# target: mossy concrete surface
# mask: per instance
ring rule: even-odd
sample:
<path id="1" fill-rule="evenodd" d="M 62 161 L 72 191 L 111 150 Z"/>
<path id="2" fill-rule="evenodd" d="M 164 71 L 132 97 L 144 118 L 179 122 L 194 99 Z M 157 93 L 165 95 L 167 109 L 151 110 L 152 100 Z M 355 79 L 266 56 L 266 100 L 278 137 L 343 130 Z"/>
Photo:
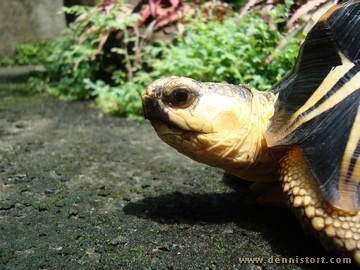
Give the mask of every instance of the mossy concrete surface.
<path id="1" fill-rule="evenodd" d="M 317 242 L 305 234 L 290 210 L 257 206 L 253 195 L 247 190 L 247 184 L 227 176 L 220 170 L 196 163 L 182 156 L 159 140 L 148 122 L 139 122 L 113 117 L 100 118 L 98 110 L 92 109 L 89 102 L 63 102 L 51 97 L 8 95 L 2 92 L 0 104 L 0 269 L 326 269 L 345 269 L 343 265 L 293 264 L 273 264 L 265 262 L 241 263 L 241 258 L 321 258 L 330 259 L 334 254 L 327 253 Z"/>

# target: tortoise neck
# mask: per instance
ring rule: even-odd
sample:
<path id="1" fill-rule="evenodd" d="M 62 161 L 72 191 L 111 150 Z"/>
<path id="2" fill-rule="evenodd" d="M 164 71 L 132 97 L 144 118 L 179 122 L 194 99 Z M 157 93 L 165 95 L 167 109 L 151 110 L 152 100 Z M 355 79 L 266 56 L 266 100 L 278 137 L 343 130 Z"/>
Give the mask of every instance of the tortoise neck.
<path id="1" fill-rule="evenodd" d="M 271 92 L 258 91 L 254 89 L 251 89 L 252 97 L 251 110 L 249 118 L 251 119 L 248 124 L 249 129 L 242 145 L 251 145 L 251 149 L 247 152 L 252 156 L 249 162 L 245 163 L 231 171 L 229 170 L 229 172 L 247 180 L 254 181 L 265 181 L 276 180 L 278 179 L 278 175 L 277 171 L 279 166 L 278 161 L 278 157 L 275 156 L 269 148 L 265 139 L 265 134 L 271 119 L 274 113 L 274 105 L 277 97 Z"/>

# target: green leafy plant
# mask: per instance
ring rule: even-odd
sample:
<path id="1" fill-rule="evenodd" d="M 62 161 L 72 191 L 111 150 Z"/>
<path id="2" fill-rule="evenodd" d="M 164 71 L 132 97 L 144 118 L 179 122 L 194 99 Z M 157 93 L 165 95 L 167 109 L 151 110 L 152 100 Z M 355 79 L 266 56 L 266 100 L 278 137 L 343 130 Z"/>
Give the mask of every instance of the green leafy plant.
<path id="1" fill-rule="evenodd" d="M 207 10 L 201 9 L 181 23 L 177 8 L 182 9 L 186 6 L 183 1 L 141 1 L 132 9 L 120 1 L 110 0 L 97 8 L 88 8 L 75 6 L 65 11 L 79 16 L 77 21 L 59 41 L 47 61 L 45 81 L 47 82 L 47 91 L 64 99 L 93 98 L 96 105 L 106 113 L 134 116 L 142 115 L 140 96 L 141 92 L 151 81 L 163 76 L 185 76 L 204 81 L 225 81 L 236 84 L 241 83 L 249 84 L 258 89 L 268 89 L 291 68 L 296 56 L 301 35 L 286 36 L 284 27 L 289 9 L 287 5 L 277 5 L 267 13 L 267 20 L 262 19 L 263 15 L 255 11 L 247 11 L 247 16 L 241 19 L 235 14 L 213 3 L 206 5 Z M 178 22 L 178 32 L 172 32 L 172 39 L 164 38 L 155 44 L 154 31 Z M 166 13 L 166 3 L 171 4 L 168 8 L 171 13 Z M 282 49 L 278 49 L 279 43 L 286 44 Z M 170 14 L 177 14 L 176 18 Z"/>
<path id="2" fill-rule="evenodd" d="M 19 44 L 16 48 L 15 59 L 15 63 L 21 65 L 26 65 L 43 64 L 47 61 L 46 60 L 51 53 L 53 49 L 54 46 L 52 42 L 46 41 L 40 41 L 36 42 L 30 43 L 25 43 Z"/>
<path id="3" fill-rule="evenodd" d="M 268 89 L 291 69 L 298 52 L 300 37 L 292 37 L 287 40 L 287 46 L 281 50 L 276 50 L 277 44 L 285 37 L 278 28 L 271 29 L 269 23 L 260 18 L 256 12 L 251 12 L 239 22 L 235 15 L 227 17 L 223 22 L 215 21 L 204 22 L 201 17 L 197 17 L 189 23 L 185 35 L 178 35 L 175 43 L 162 42 L 158 47 L 149 47 L 150 56 L 146 61 L 152 65 L 154 77 L 168 76 L 173 75 L 190 77 L 203 81 L 224 81 L 237 84 L 241 83 L 250 85 L 261 90 Z M 274 25 L 278 25 L 285 21 L 286 7 L 283 5 L 279 5 L 268 13 Z"/>
<path id="4" fill-rule="evenodd" d="M 125 3 L 121 0 L 103 0 L 100 5 L 93 8 L 78 6 L 74 6 L 70 8 L 64 8 L 64 12 L 74 14 L 78 17 L 75 23 L 71 25 L 68 31 L 57 43 L 52 54 L 48 59 L 46 77 L 49 84 L 47 91 L 58 96 L 63 99 L 73 99 L 98 97 L 98 105 L 104 107 L 106 111 L 112 111 L 113 105 L 105 106 L 105 101 L 120 95 L 116 87 L 111 87 L 119 82 L 129 81 L 133 83 L 138 79 L 133 80 L 134 73 L 142 68 L 139 63 L 148 40 L 155 31 L 170 25 L 182 18 L 184 12 L 188 11 L 189 7 L 181 0 L 173 1 L 164 0 L 156 1 L 141 1 L 134 7 Z M 119 109 L 119 113 L 127 113 L 127 109 Z M 89 83 L 101 78 L 104 82 Z M 110 88 L 117 94 L 108 94 Z M 115 79 L 111 78 L 113 73 L 118 75 Z M 128 101 L 128 95 L 121 96 Z M 144 29 L 141 34 L 140 28 Z M 122 101 L 115 104 L 122 104 Z M 98 89 L 92 92 L 94 88 Z"/>
<path id="5" fill-rule="evenodd" d="M 83 85 L 83 80 L 89 78 L 95 79 L 95 73 L 99 68 L 98 63 L 91 60 L 97 50 L 90 46 L 91 41 L 87 41 L 79 44 L 77 38 L 75 31 L 73 35 L 67 35 L 60 40 L 54 49 L 53 54 L 49 57 L 46 69 L 47 79 L 49 83 L 46 89 L 49 93 L 54 94 L 63 99 L 89 98 L 90 95 Z"/>
<path id="6" fill-rule="evenodd" d="M 178 33 L 174 41 L 161 41 L 157 46 L 149 45 L 141 56 L 140 67 L 133 75 L 130 81 L 121 70 L 113 73 L 113 77 L 116 87 L 99 80 L 94 83 L 89 80 L 85 81 L 87 88 L 92 90 L 97 97 L 96 104 L 107 113 L 118 113 L 132 116 L 141 114 L 141 108 L 140 95 L 142 90 L 152 81 L 160 77 L 171 76 L 184 76 L 203 81 L 225 81 L 237 84 L 249 84 L 258 89 L 263 90 L 268 89 L 291 69 L 298 51 L 301 36 L 286 39 L 287 46 L 281 50 L 276 48 L 277 44 L 284 39 L 284 34 L 278 29 L 271 29 L 268 23 L 259 17 L 256 12 L 252 12 L 239 23 L 236 15 L 227 16 L 222 21 L 205 19 L 206 14 L 200 13 L 186 25 L 184 33 Z M 285 21 L 286 6 L 279 6 L 268 14 L 274 24 L 280 24 Z"/>
<path id="7" fill-rule="evenodd" d="M 137 15 L 126 14 L 127 10 L 123 10 L 123 15 L 125 15 L 122 20 L 118 20 L 119 13 L 119 9 L 115 7 L 104 12 L 101 8 L 94 8 L 75 6 L 70 8 L 64 8 L 65 12 L 72 13 L 80 16 L 77 22 L 70 26 L 68 33 L 63 36 L 56 45 L 51 56 L 48 58 L 47 69 L 47 79 L 49 83 L 48 92 L 59 96 L 64 99 L 70 99 L 89 98 L 93 96 L 92 92 L 84 87 L 84 80 L 94 80 L 98 77 L 100 72 L 105 68 L 101 66 L 103 60 L 106 56 L 100 48 L 103 44 L 103 38 L 113 31 L 126 29 L 128 26 L 136 24 L 138 19 Z"/>
<path id="8" fill-rule="evenodd" d="M 143 90 L 146 85 L 150 83 L 153 79 L 149 73 L 140 71 L 136 73 L 136 75 L 133 80 L 120 83 L 116 86 L 112 86 L 108 84 L 101 80 L 97 80 L 95 83 L 90 80 L 85 80 L 84 82 L 87 89 L 91 90 L 92 94 L 97 97 L 95 103 L 105 114 L 117 114 L 130 116 L 132 118 L 138 118 L 142 113 L 142 106 L 140 96 L 141 91 Z"/>
<path id="9" fill-rule="evenodd" d="M 15 60 L 12 58 L 8 57 L 4 57 L 0 59 L 0 66 L 8 66 L 15 65 Z"/>
<path id="10" fill-rule="evenodd" d="M 35 65 L 44 64 L 49 56 L 52 52 L 54 46 L 53 42 L 47 41 L 36 41 L 38 42 L 33 42 L 21 43 L 16 46 L 15 53 L 14 57 L 5 57 L 0 60 L 0 66 L 21 65 Z"/>

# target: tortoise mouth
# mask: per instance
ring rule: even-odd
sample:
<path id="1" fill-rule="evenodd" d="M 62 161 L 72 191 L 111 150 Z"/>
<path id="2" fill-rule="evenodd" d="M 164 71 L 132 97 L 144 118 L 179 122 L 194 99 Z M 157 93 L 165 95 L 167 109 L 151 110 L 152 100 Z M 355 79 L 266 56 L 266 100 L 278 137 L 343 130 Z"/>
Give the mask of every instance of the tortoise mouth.
<path id="1" fill-rule="evenodd" d="M 192 130 L 185 130 L 181 128 L 175 124 L 169 121 L 157 120 L 159 119 L 155 120 L 150 120 L 151 123 L 158 134 L 163 136 L 170 135 L 176 135 L 185 138 L 193 137 L 202 133 Z"/>

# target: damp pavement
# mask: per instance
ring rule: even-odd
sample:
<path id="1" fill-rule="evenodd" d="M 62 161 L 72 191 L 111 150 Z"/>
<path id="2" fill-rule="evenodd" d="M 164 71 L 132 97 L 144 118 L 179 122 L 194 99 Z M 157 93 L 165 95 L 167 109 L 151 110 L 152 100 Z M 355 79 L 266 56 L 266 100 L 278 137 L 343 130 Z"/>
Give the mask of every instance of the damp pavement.
<path id="1" fill-rule="evenodd" d="M 192 161 L 184 157 L 160 141 L 147 121 L 132 121 L 117 117 L 101 117 L 98 111 L 91 106 L 91 102 L 66 102 L 44 95 L 28 95 L 25 83 L 15 83 L 3 78 L 0 71 L 0 269 L 253 269 L 353 269 L 353 266 L 340 264 L 311 264 L 310 259 L 329 261 L 335 255 L 327 252 L 311 237 L 305 234 L 290 210 L 259 206 L 255 202 L 255 197 L 248 190 L 247 184 L 216 169 Z M 21 78 L 24 71 L 7 73 L 6 78 Z M 293 259 L 299 263 L 274 263 L 284 259 Z M 246 263 L 241 261 L 248 258 L 260 260 Z M 300 263 L 301 258 L 308 259 L 309 263 Z"/>

